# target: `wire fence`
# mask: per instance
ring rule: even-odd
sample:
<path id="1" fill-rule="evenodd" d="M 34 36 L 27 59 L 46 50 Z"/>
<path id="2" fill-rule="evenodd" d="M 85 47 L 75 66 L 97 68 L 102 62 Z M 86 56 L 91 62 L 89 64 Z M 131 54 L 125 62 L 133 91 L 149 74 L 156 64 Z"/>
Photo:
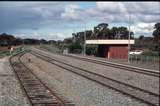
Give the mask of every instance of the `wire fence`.
<path id="1" fill-rule="evenodd" d="M 159 64 L 160 62 L 159 56 L 153 56 L 139 55 L 130 55 L 130 62 L 133 63 L 139 64 L 143 63 L 144 64 Z"/>

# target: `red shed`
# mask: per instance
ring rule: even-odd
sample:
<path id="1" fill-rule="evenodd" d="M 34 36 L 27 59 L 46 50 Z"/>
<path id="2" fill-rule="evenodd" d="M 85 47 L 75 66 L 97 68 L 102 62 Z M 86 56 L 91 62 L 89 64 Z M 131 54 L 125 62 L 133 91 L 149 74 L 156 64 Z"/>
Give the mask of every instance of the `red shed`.
<path id="1" fill-rule="evenodd" d="M 128 44 L 134 44 L 134 40 L 86 40 L 86 44 L 97 44 L 98 46 L 98 56 L 101 57 L 105 57 L 109 59 L 128 59 Z"/>

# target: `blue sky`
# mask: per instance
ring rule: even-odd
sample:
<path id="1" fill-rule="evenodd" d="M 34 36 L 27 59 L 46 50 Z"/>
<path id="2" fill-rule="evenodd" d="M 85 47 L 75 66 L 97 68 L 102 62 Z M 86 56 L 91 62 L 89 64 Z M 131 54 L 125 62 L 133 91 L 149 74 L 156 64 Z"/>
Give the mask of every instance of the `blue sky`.
<path id="1" fill-rule="evenodd" d="M 128 21 L 129 13 L 131 16 L 131 29 L 135 34 L 136 38 L 137 37 L 142 34 L 146 36 L 151 36 L 153 31 L 154 24 L 160 21 L 160 2 L 41 2 L 23 2 L 4 2 L 0 2 L 0 33 L 7 33 L 16 35 L 17 37 L 28 38 L 28 37 L 32 38 L 45 39 L 50 40 L 48 39 L 62 40 L 67 37 L 71 37 L 73 32 L 84 31 L 86 25 L 86 29 L 93 30 L 93 27 L 102 22 L 104 23 L 108 23 L 110 28 L 114 26 L 124 26 L 128 27 Z"/>

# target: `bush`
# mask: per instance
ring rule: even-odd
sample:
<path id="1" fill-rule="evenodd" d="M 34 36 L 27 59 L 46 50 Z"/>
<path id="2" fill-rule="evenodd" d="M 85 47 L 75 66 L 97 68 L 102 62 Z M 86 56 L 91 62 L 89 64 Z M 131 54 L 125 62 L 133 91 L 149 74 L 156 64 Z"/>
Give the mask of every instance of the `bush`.
<path id="1" fill-rule="evenodd" d="M 141 53 L 143 54 L 141 55 L 148 56 L 159 56 L 159 52 L 154 51 L 156 52 L 150 51 L 148 52 Z"/>
<path id="2" fill-rule="evenodd" d="M 95 45 L 87 45 L 86 50 L 86 54 L 89 55 L 96 55 L 97 53 L 97 46 Z"/>
<path id="3" fill-rule="evenodd" d="M 82 51 L 82 45 L 81 47 L 80 43 L 73 43 L 69 45 L 69 52 L 72 53 L 81 53 Z"/>

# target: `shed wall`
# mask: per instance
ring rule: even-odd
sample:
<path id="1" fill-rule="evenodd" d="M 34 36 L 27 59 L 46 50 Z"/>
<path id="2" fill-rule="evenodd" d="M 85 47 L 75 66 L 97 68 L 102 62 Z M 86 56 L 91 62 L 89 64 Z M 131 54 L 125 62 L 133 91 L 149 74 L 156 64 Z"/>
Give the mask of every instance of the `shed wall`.
<path id="1" fill-rule="evenodd" d="M 128 59 L 128 48 L 125 46 L 111 46 L 109 47 L 108 56 L 106 56 L 107 58 L 116 59 Z"/>
<path id="2" fill-rule="evenodd" d="M 98 48 L 98 56 L 100 57 L 104 57 L 110 59 L 128 59 L 128 46 L 126 45 L 99 45 Z"/>

